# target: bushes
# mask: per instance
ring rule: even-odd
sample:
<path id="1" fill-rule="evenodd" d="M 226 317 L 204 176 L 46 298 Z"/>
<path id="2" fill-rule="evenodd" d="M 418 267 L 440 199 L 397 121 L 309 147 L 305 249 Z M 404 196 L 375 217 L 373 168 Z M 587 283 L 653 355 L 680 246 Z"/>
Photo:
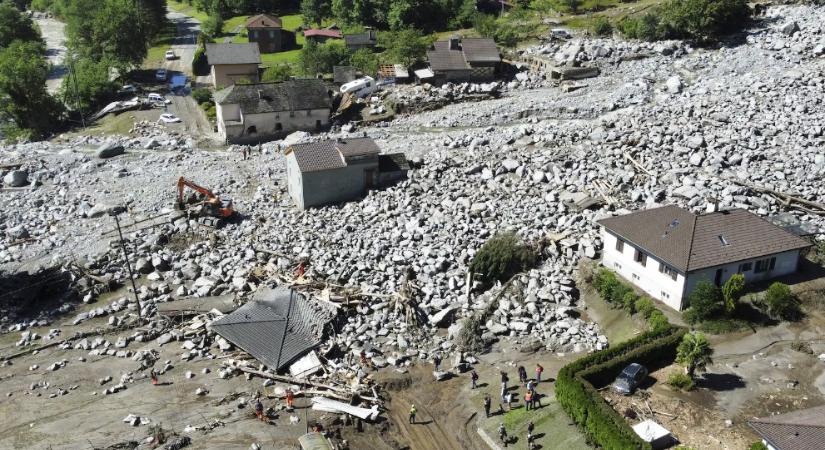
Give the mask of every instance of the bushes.
<path id="1" fill-rule="evenodd" d="M 279 64 L 265 69 L 261 77 L 261 81 L 266 82 L 281 82 L 289 80 L 292 75 L 292 68 L 287 64 Z"/>
<path id="2" fill-rule="evenodd" d="M 199 76 L 204 76 L 209 74 L 210 70 L 209 64 L 205 52 L 205 46 L 201 43 L 196 49 L 193 57 L 192 64 L 192 70 L 194 75 Z"/>
<path id="3" fill-rule="evenodd" d="M 768 450 L 767 446 L 761 442 L 753 442 L 748 448 L 748 450 Z"/>
<path id="4" fill-rule="evenodd" d="M 689 391 L 694 390 L 695 384 L 692 378 L 685 374 L 679 372 L 675 372 L 668 377 L 667 384 L 674 388 L 685 391 Z"/>
<path id="5" fill-rule="evenodd" d="M 647 41 L 654 41 L 662 38 L 659 29 L 659 23 L 660 19 L 656 14 L 648 13 L 639 17 L 628 17 L 619 22 L 618 28 L 625 37 L 632 39 L 637 39 Z"/>
<path id="6" fill-rule="evenodd" d="M 591 26 L 591 29 L 594 34 L 598 36 L 608 36 L 612 34 L 613 30 L 613 26 L 607 18 L 602 16 L 597 16 L 594 20 Z"/>
<path id="7" fill-rule="evenodd" d="M 496 235 L 489 239 L 474 256 L 469 268 L 471 272 L 477 275 L 480 280 L 486 283 L 492 283 L 497 280 L 506 281 L 514 275 L 534 265 L 537 257 L 533 249 L 529 247 L 514 233 L 505 233 Z"/>
<path id="8" fill-rule="evenodd" d="M 779 282 L 775 282 L 769 286 L 765 294 L 765 305 L 768 315 L 775 319 L 790 320 L 796 320 L 800 318 L 801 312 L 798 299 L 794 296 L 788 286 Z"/>
<path id="9" fill-rule="evenodd" d="M 191 94 L 194 100 L 199 104 L 210 102 L 213 100 L 212 94 L 210 90 L 203 88 L 198 88 L 193 90 Z"/>
<path id="10" fill-rule="evenodd" d="M 618 27 L 625 37 L 650 41 L 664 39 L 690 39 L 703 43 L 713 42 L 725 35 L 738 31 L 748 24 L 752 13 L 745 0 L 670 0 L 659 8 L 642 16 L 636 17 L 629 17 L 620 22 Z"/>
<path id="11" fill-rule="evenodd" d="M 607 450 L 631 449 L 648 450 L 652 448 L 649 443 L 642 441 L 623 418 L 606 403 L 594 386 L 602 386 L 610 383 L 625 366 L 632 362 L 636 362 L 647 365 L 659 365 L 667 363 L 675 358 L 675 349 L 685 332 L 684 328 L 668 327 L 664 329 L 651 331 L 607 349 L 581 358 L 565 366 L 559 371 L 556 383 L 556 396 L 559 403 L 572 420 L 580 426 L 590 441 Z"/>
<path id="12" fill-rule="evenodd" d="M 727 280 L 722 287 L 722 292 L 726 314 L 731 314 L 735 311 L 745 286 L 745 276 L 741 273 L 736 273 Z"/>
<path id="13" fill-rule="evenodd" d="M 698 282 L 696 286 L 688 298 L 690 306 L 683 316 L 689 323 L 693 324 L 717 317 L 723 312 L 723 303 L 722 294 L 719 288 L 707 280 L 703 280 Z"/>
<path id="14" fill-rule="evenodd" d="M 622 282 L 613 271 L 602 268 L 593 277 L 593 285 L 601 297 L 608 303 L 617 308 L 622 308 L 630 314 L 638 312 L 643 316 L 651 330 L 659 330 L 670 326 L 669 322 L 664 314 L 656 308 L 653 302 L 650 298 L 638 296 L 630 286 Z"/>
<path id="15" fill-rule="evenodd" d="M 656 311 L 655 305 L 651 299 L 646 297 L 641 297 L 636 300 L 635 308 L 646 320 L 650 318 L 653 312 Z"/>
<path id="16" fill-rule="evenodd" d="M 670 326 L 669 322 L 665 315 L 658 309 L 654 309 L 651 313 L 647 320 L 648 325 L 652 331 L 658 330 L 666 328 Z"/>

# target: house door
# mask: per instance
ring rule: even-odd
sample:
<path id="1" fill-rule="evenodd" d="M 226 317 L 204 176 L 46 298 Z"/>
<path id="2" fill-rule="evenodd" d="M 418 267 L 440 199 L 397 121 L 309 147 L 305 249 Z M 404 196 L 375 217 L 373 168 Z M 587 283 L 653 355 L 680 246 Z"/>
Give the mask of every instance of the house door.
<path id="1" fill-rule="evenodd" d="M 720 267 L 718 270 L 717 268 L 715 275 L 714 282 L 716 286 L 721 286 L 721 282 L 723 271 L 722 267 L 721 269 Z"/>
<path id="2" fill-rule="evenodd" d="M 369 169 L 365 171 L 365 185 L 366 189 L 369 189 L 375 187 L 376 183 L 376 170 L 374 169 Z"/>

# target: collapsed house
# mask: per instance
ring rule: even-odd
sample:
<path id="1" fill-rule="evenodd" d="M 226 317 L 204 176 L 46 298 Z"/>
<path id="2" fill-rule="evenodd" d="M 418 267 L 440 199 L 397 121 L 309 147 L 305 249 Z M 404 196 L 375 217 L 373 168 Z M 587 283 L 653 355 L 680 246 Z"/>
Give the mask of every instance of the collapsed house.
<path id="1" fill-rule="evenodd" d="M 433 44 L 433 49 L 427 52 L 427 58 L 436 83 L 451 82 L 488 82 L 494 80 L 501 62 L 501 57 L 493 39 L 483 38 L 462 38 L 454 36 L 446 41 L 438 41 Z"/>
<path id="2" fill-rule="evenodd" d="M 294 290 L 288 288 L 260 289 L 251 300 L 230 314 L 221 317 L 210 324 L 209 328 L 225 339 L 248 353 L 274 371 L 279 371 L 287 368 L 320 344 L 323 340 L 326 326 L 335 318 L 337 311 L 334 306 L 308 299 Z"/>
<path id="3" fill-rule="evenodd" d="M 365 194 L 369 189 L 390 184 L 404 178 L 409 168 L 409 164 L 403 154 L 380 155 L 380 149 L 371 138 L 350 138 L 325 141 L 291 146 L 285 152 L 288 190 L 295 203 L 300 209 L 327 204 L 353 200 Z"/>

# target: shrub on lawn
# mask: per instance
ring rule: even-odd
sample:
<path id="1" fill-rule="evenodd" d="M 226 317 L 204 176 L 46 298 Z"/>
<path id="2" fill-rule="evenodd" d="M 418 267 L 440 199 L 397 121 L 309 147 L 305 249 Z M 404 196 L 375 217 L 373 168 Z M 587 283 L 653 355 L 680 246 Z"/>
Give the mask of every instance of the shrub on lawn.
<path id="1" fill-rule="evenodd" d="M 712 42 L 723 36 L 740 30 L 749 23 L 752 12 L 746 0 L 670 0 L 661 7 L 658 13 L 661 18 L 661 26 L 667 38 L 681 38 L 694 39 L 700 42 Z"/>
<path id="2" fill-rule="evenodd" d="M 664 329 L 670 326 L 669 322 L 665 315 L 659 309 L 654 309 L 651 313 L 647 319 L 647 323 L 651 330 L 657 330 Z"/>
<path id="3" fill-rule="evenodd" d="M 748 450 L 768 450 L 767 446 L 761 442 L 753 442 L 748 448 Z"/>
<path id="4" fill-rule="evenodd" d="M 632 39 L 637 39 L 647 41 L 654 41 L 660 39 L 659 24 L 660 19 L 656 14 L 648 13 L 642 16 L 628 17 L 619 22 L 618 28 L 625 37 Z"/>
<path id="5" fill-rule="evenodd" d="M 694 390 L 695 384 L 692 378 L 685 374 L 679 372 L 675 372 L 668 377 L 667 384 L 677 389 L 685 391 L 689 391 Z"/>
<path id="6" fill-rule="evenodd" d="M 726 281 L 722 287 L 722 291 L 724 302 L 725 312 L 728 314 L 732 314 L 736 309 L 739 300 L 744 290 L 745 284 L 745 278 L 743 274 L 739 273 L 733 275 Z"/>
<path id="7" fill-rule="evenodd" d="M 607 36 L 611 35 L 613 31 L 613 27 L 609 20 L 603 16 L 599 16 L 594 19 L 591 27 L 594 34 L 598 36 Z"/>
<path id="8" fill-rule="evenodd" d="M 692 293 L 688 297 L 690 306 L 683 316 L 689 323 L 693 324 L 717 317 L 723 312 L 723 303 L 722 294 L 719 288 L 707 280 L 703 280 L 698 282 Z"/>
<path id="9" fill-rule="evenodd" d="M 765 305 L 769 316 L 775 319 L 788 320 L 796 320 L 802 315 L 798 299 L 793 294 L 788 286 L 779 282 L 775 282 L 769 286 L 765 294 Z"/>
<path id="10" fill-rule="evenodd" d="M 505 281 L 535 264 L 537 257 L 534 250 L 527 245 L 514 233 L 502 233 L 494 236 L 487 241 L 475 255 L 470 265 L 470 271 L 478 276 L 480 280 L 486 283 L 491 283 L 495 281 Z"/>
<path id="11" fill-rule="evenodd" d="M 193 99 L 199 104 L 210 102 L 213 100 L 211 91 L 209 89 L 201 88 L 197 88 L 192 91 L 192 95 Z"/>
<path id="12" fill-rule="evenodd" d="M 631 315 L 636 312 L 636 303 L 639 297 L 634 291 L 629 291 L 624 294 L 623 298 L 622 303 L 623 308 Z"/>
<path id="13" fill-rule="evenodd" d="M 650 298 L 646 297 L 639 297 L 635 304 L 635 309 L 647 320 L 656 309 L 654 303 Z"/>

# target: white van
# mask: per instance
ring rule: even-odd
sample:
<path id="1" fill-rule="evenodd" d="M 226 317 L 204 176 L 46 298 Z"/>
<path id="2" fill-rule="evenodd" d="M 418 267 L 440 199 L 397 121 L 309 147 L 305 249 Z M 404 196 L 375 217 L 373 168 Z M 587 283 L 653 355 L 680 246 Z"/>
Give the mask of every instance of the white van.
<path id="1" fill-rule="evenodd" d="M 156 93 L 149 93 L 147 97 L 150 102 L 154 102 L 165 103 L 166 99 L 161 95 Z"/>
<path id="2" fill-rule="evenodd" d="M 561 28 L 553 28 L 555 29 L 551 29 L 551 36 L 555 38 L 562 39 L 570 39 L 573 37 L 568 30 Z"/>
<path id="3" fill-rule="evenodd" d="M 346 83 L 341 86 L 340 91 L 343 94 L 349 93 L 357 97 L 362 98 L 371 94 L 377 90 L 377 85 L 375 81 L 372 77 L 366 76 L 365 77 Z"/>

